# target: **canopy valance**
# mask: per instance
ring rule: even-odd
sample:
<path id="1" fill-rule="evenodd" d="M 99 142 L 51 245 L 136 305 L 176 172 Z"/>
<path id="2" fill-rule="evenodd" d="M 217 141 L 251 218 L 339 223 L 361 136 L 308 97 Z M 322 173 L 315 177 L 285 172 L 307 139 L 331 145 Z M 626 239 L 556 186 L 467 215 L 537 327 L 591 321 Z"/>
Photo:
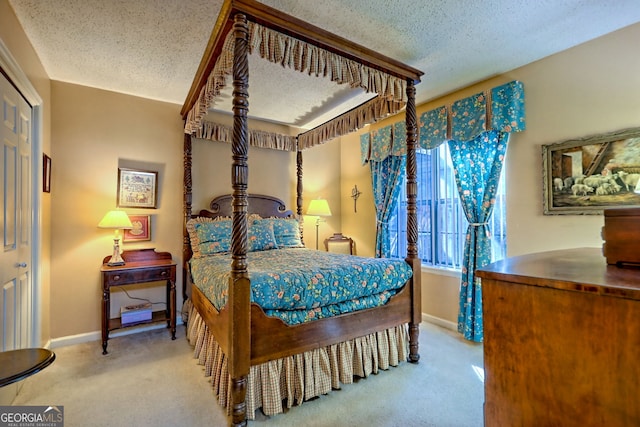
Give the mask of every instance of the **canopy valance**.
<path id="1" fill-rule="evenodd" d="M 290 136 L 276 133 L 257 130 L 248 130 L 249 145 L 261 148 L 267 148 L 293 152 L 297 151 L 297 138 L 294 136 Z M 201 125 L 192 135 L 195 138 L 219 142 L 232 143 L 233 130 L 231 126 L 227 126 L 207 121 L 203 121 Z"/>
<path id="2" fill-rule="evenodd" d="M 300 21 L 294 22 L 273 22 L 270 13 L 257 12 L 256 3 L 246 0 L 229 2 L 229 9 L 221 13 L 181 113 L 185 122 L 184 133 L 195 136 L 203 124 L 205 115 L 227 84 L 233 70 L 235 41 L 229 19 L 233 11 L 248 14 L 248 36 L 247 47 L 249 51 L 271 62 L 311 75 L 328 78 L 333 81 L 376 94 L 374 98 L 320 126 L 299 135 L 298 151 L 309 148 L 347 134 L 402 110 L 406 104 L 407 82 L 419 83 L 422 72 L 372 51 L 362 51 L 359 46 L 357 55 L 354 44 L 327 32 L 318 33 L 318 28 L 311 29 Z M 277 142 L 268 142 L 262 147 L 280 149 Z"/>
<path id="3" fill-rule="evenodd" d="M 249 142 L 251 146 L 287 151 L 301 151 L 327 142 L 331 140 L 362 128 L 367 125 L 399 112 L 407 105 L 403 102 L 390 101 L 382 98 L 376 97 L 328 122 L 301 134 L 297 137 L 293 136 L 257 130 L 248 130 Z M 232 127 L 203 120 L 198 128 L 190 134 L 195 138 L 228 143 L 232 143 Z"/>
<path id="4" fill-rule="evenodd" d="M 423 113 L 419 116 L 418 125 L 418 138 L 419 146 L 426 149 L 434 148 L 449 140 L 468 141 L 474 139 L 484 131 L 493 130 L 510 133 L 523 131 L 526 127 L 524 89 L 522 82 L 513 81 L 508 83 L 457 101 L 449 106 L 443 106 Z M 363 164 L 370 160 L 381 161 L 389 155 L 403 155 L 406 151 L 406 146 L 404 142 L 406 133 L 403 122 L 398 122 L 383 130 L 378 130 L 361 136 L 361 151 Z"/>
<path id="5" fill-rule="evenodd" d="M 377 97 L 328 122 L 298 136 L 298 149 L 303 150 L 318 145 L 360 129 L 367 125 L 399 112 L 405 107 L 405 102 L 389 100 Z"/>
<path id="6" fill-rule="evenodd" d="M 314 129 L 302 134 L 301 149 L 309 148 L 359 129 L 370 123 L 400 111 L 406 103 L 406 81 L 402 78 L 391 75 L 337 54 L 270 29 L 253 22 L 249 22 L 249 38 L 248 45 L 250 53 L 257 53 L 266 60 L 311 75 L 327 77 L 339 84 L 348 84 L 352 87 L 364 89 L 367 93 L 371 92 L 376 93 L 377 97 L 346 113 Z M 193 134 L 201 127 L 207 111 L 215 102 L 216 98 L 227 84 L 227 77 L 232 74 L 235 39 L 230 31 L 225 38 L 219 57 L 193 105 L 187 114 L 184 133 Z"/>

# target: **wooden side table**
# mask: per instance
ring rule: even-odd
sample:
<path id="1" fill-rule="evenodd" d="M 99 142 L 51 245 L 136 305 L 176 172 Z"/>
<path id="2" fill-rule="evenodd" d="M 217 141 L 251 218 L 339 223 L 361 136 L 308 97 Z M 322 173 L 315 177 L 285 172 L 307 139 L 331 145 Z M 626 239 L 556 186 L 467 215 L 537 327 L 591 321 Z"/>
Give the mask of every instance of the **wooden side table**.
<path id="1" fill-rule="evenodd" d="M 171 332 L 172 340 L 175 340 L 176 326 L 176 264 L 172 259 L 172 255 L 168 252 L 155 252 L 155 249 L 143 249 L 139 250 L 123 251 L 122 256 L 126 265 L 118 266 L 108 266 L 107 263 L 112 256 L 105 257 L 101 268 L 103 292 L 102 307 L 102 339 L 103 355 L 107 353 L 107 344 L 110 331 L 143 323 L 151 323 L 163 321 L 167 321 L 167 326 Z M 151 320 L 142 322 L 134 323 L 123 326 L 120 318 L 110 319 L 110 295 L 112 286 L 124 286 L 151 282 L 155 281 L 166 281 L 166 294 L 167 308 L 163 311 L 153 312 Z"/>
<path id="2" fill-rule="evenodd" d="M 0 387 L 2 387 L 24 379 L 40 371 L 50 365 L 54 361 L 56 356 L 52 351 L 42 348 L 29 348 L 0 352 Z"/>

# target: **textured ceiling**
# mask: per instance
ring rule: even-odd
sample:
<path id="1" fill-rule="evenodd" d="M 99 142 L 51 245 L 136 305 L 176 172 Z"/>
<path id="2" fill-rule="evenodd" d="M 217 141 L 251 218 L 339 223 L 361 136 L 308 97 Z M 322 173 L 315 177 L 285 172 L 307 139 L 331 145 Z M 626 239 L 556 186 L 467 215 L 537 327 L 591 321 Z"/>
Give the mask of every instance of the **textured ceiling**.
<path id="1" fill-rule="evenodd" d="M 265 4 L 419 69 L 426 73 L 417 88 L 417 102 L 421 103 L 470 84 L 507 71 L 640 21 L 640 1 L 635 0 L 330 0 L 262 0 Z M 183 104 L 223 0 L 9 0 L 51 79 L 83 85 L 179 104 Z M 310 128 L 370 97 L 333 83 L 288 70 L 257 58 L 250 58 L 250 116 Z M 230 112 L 230 96 L 227 91 L 213 109 Z"/>

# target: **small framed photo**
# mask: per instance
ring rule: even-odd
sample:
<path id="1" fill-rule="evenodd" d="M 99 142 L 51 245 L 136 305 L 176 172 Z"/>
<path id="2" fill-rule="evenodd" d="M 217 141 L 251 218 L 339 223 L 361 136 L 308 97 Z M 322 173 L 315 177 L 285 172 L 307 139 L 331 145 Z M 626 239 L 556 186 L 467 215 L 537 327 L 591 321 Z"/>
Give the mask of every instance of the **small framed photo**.
<path id="1" fill-rule="evenodd" d="M 147 171 L 122 168 L 118 168 L 117 206 L 123 208 L 157 208 L 157 181 L 158 173 L 153 171 Z"/>
<path id="2" fill-rule="evenodd" d="M 50 193 L 51 189 L 51 158 L 47 155 L 43 153 L 43 192 Z"/>
<path id="3" fill-rule="evenodd" d="M 151 240 L 150 215 L 128 215 L 131 222 L 132 222 L 133 228 L 129 230 L 124 230 L 123 237 L 123 242 L 147 241 Z"/>

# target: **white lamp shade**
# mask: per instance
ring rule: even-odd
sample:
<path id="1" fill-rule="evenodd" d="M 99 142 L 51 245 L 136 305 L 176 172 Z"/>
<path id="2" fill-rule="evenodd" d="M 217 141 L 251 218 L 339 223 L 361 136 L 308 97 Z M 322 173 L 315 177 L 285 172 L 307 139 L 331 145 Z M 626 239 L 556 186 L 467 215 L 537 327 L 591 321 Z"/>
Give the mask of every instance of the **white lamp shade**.
<path id="1" fill-rule="evenodd" d="M 133 227 L 132 223 L 127 215 L 124 211 L 119 211 L 115 210 L 107 213 L 103 218 L 98 225 L 99 228 L 116 229 L 132 229 Z"/>
<path id="2" fill-rule="evenodd" d="M 307 215 L 318 216 L 331 216 L 332 214 L 330 208 L 326 199 L 315 199 L 310 202 L 307 212 Z"/>

